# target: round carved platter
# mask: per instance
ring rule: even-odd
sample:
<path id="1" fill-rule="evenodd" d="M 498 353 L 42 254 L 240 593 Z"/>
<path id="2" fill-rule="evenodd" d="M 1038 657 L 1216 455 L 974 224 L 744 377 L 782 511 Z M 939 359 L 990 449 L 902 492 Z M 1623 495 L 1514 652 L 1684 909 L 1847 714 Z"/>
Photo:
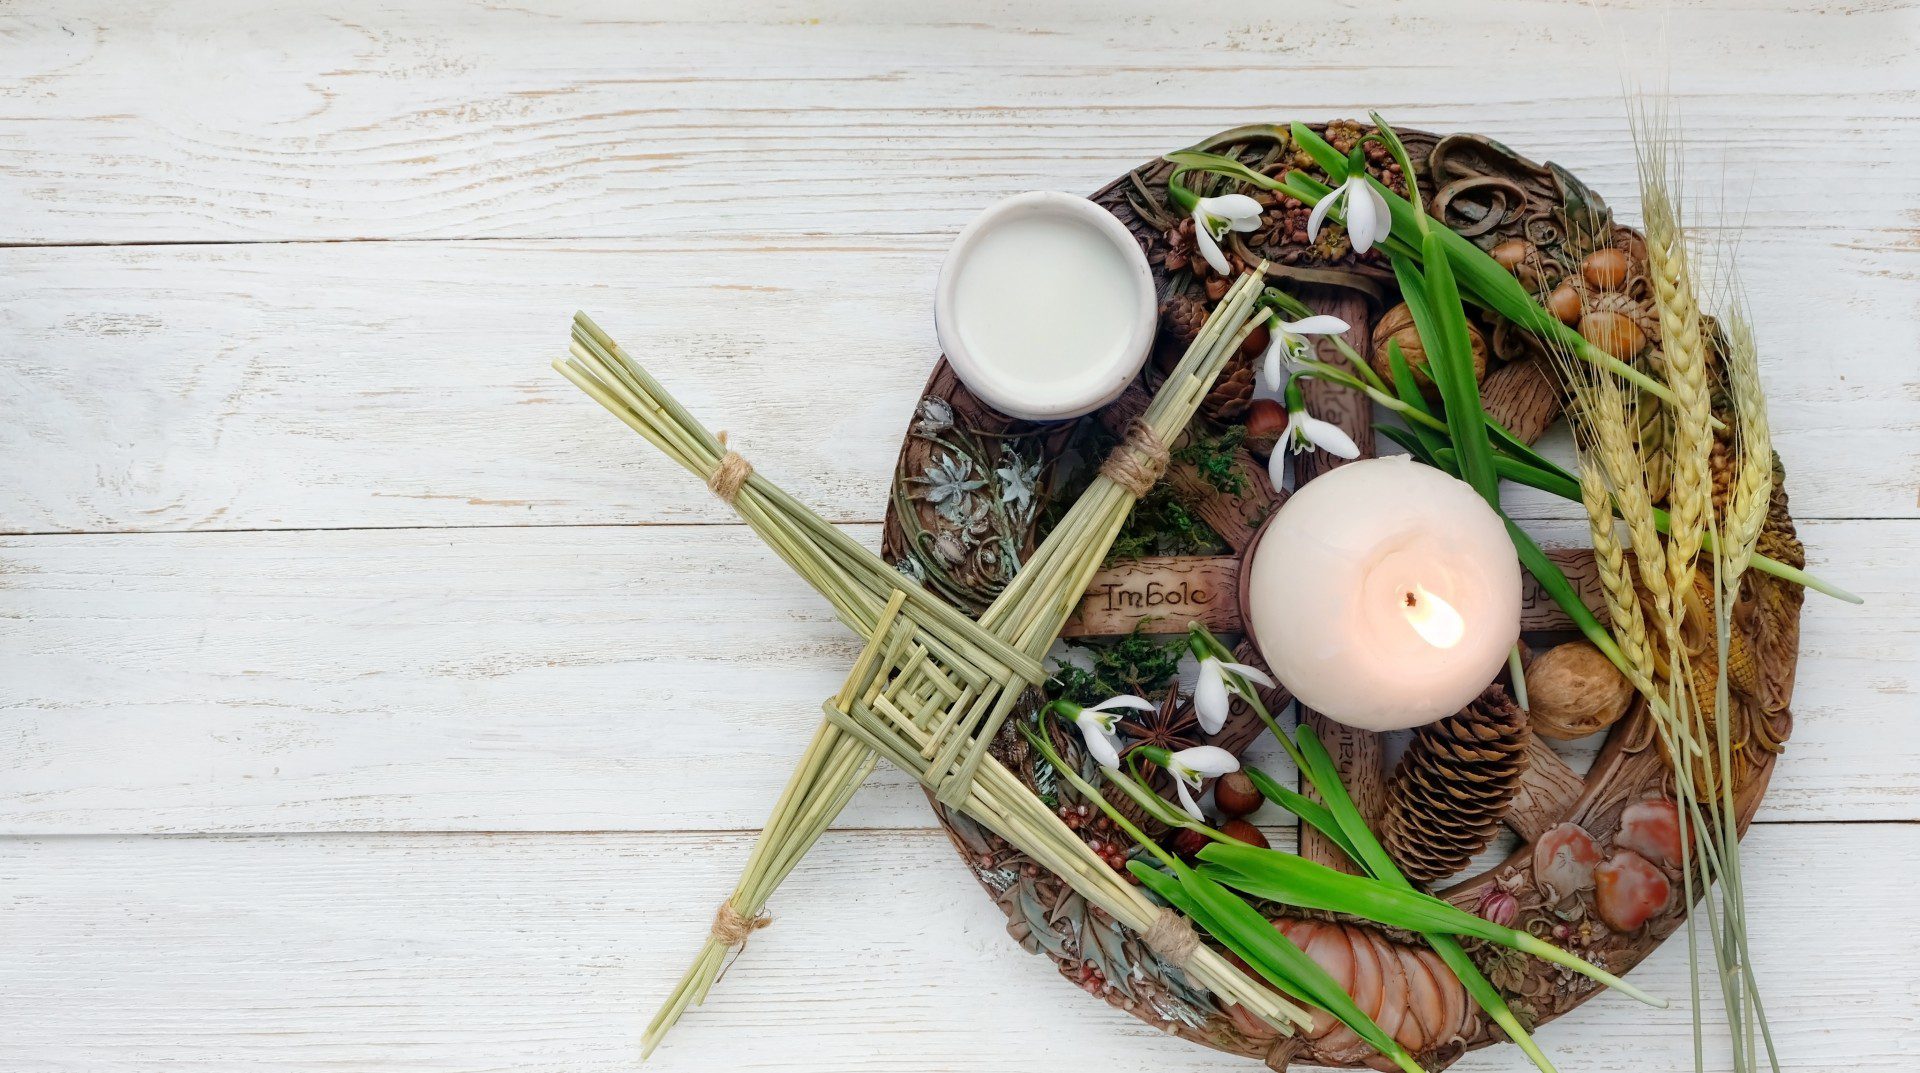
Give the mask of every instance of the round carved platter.
<path id="1" fill-rule="evenodd" d="M 1394 816 L 1414 837 L 1388 841 L 1404 867 L 1453 904 L 1544 937 L 1622 975 L 1682 924 L 1687 908 L 1670 841 L 1671 773 L 1645 712 L 1635 707 L 1609 726 L 1596 753 L 1576 742 L 1566 757 L 1516 716 L 1497 762 L 1507 783 L 1488 817 L 1436 814 L 1418 770 L 1389 770 L 1382 739 L 1302 712 L 1332 750 L 1349 789 L 1378 831 Z M 1170 163 L 1150 161 L 1093 195 L 1134 233 L 1153 266 L 1160 295 L 1160 339 L 1143 375 L 1117 402 L 1080 420 L 1041 426 L 1004 417 L 977 401 L 940 361 L 913 416 L 897 467 L 884 538 L 888 560 L 958 607 L 977 615 L 1008 582 L 1063 504 L 1069 504 L 1198 328 L 1225 284 L 1192 249 L 1192 224 L 1167 203 Z M 1072 667 L 1048 686 L 1054 694 L 1128 690 L 1161 701 L 1157 712 L 1128 714 L 1122 740 L 1178 748 L 1204 742 L 1243 752 L 1261 729 L 1241 705 L 1217 735 L 1204 735 L 1173 670 L 1179 636 L 1196 618 L 1235 645 L 1243 662 L 1263 664 L 1244 631 L 1239 576 L 1262 524 L 1285 499 L 1266 476 L 1272 442 L 1252 401 L 1257 334 L 1208 396 L 1160 485 L 1141 503 L 1067 630 Z M 1614 223 L 1603 200 L 1558 166 L 1537 164 L 1484 137 L 1402 132 L 1431 214 L 1512 266 L 1529 288 L 1565 303 L 1563 317 L 1641 343 L 1634 361 L 1657 364 L 1659 339 L 1637 233 Z M 1070 981 L 1147 1021 L 1192 1040 L 1283 1066 L 1290 1060 L 1353 1067 L 1379 1058 L 1343 1028 L 1287 1040 L 1236 1010 L 1225 1010 L 1129 933 L 994 835 L 934 805 L 957 848 L 1025 948 L 1051 957 Z M 1345 339 L 1363 356 L 1406 329 L 1389 266 L 1377 253 L 1356 256 L 1337 225 L 1307 241 L 1307 207 L 1266 191 L 1248 190 L 1266 205 L 1259 230 L 1229 236 L 1225 249 L 1238 268 L 1269 260 L 1271 283 L 1354 326 Z M 1801 590 L 1751 571 L 1735 613 L 1730 716 L 1738 819 L 1744 832 L 1789 731 Z M 1408 994 L 1377 990 L 1372 1013 L 1431 1069 L 1501 1038 L 1414 939 L 1346 919 L 1265 908 L 1316 958 L 1335 946 L 1356 965 L 1398 963 Z M 1489 413 L 1530 442 L 1558 420 L 1560 400 L 1547 356 L 1512 326 L 1485 316 L 1474 325 L 1487 357 L 1481 397 Z M 1594 993 L 1586 978 L 1494 946 L 1471 952 L 1524 1022 L 1537 1025 L 1565 1013 Z M 994 750 L 1116 867 L 1131 848 L 1098 812 L 1061 794 L 1009 721 Z M 1199 144 L 1276 177 L 1293 168 L 1321 175 L 1279 124 L 1228 130 Z M 1306 388 L 1311 411 L 1344 427 L 1367 455 L 1375 449 L 1370 406 L 1350 390 L 1315 380 Z M 1529 582 L 1522 627 L 1533 652 L 1571 637 L 1572 622 Z M 1761 551 L 1797 566 L 1804 562 L 1783 494 L 1777 490 Z M 1606 615 L 1586 550 L 1551 551 L 1596 614 Z M 1518 846 L 1475 875 L 1448 874 L 1503 826 Z M 1344 153 L 1370 129 L 1338 121 L 1315 129 Z M 1295 482 L 1309 480 L 1338 461 L 1315 452 L 1293 457 Z M 1409 859 L 1458 820 L 1466 847 Z M 1300 853 L 1345 868 L 1338 851 L 1303 828 Z M 1373 174 L 1404 193 L 1400 170 L 1368 143 Z M 1183 179 L 1204 195 L 1229 192 L 1228 180 L 1188 173 Z M 1077 740 L 1055 733 L 1069 759 L 1084 760 Z M 1291 700 L 1278 688 L 1265 697 L 1277 713 Z M 1482 702 L 1515 713 L 1493 688 Z M 1416 766 L 1418 740 L 1398 769 Z M 1613 261 L 1593 272 L 1598 250 Z"/>

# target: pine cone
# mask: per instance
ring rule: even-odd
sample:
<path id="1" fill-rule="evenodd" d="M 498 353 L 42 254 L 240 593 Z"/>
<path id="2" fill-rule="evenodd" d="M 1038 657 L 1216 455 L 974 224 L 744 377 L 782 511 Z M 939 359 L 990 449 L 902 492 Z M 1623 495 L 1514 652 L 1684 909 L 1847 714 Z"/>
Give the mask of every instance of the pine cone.
<path id="1" fill-rule="evenodd" d="M 1451 876 L 1492 841 L 1519 786 L 1526 761 L 1525 749 L 1530 731 L 1527 717 L 1497 683 L 1461 712 L 1419 729 L 1395 770 L 1383 833 L 1383 844 L 1411 881 L 1429 883 Z"/>
<path id="2" fill-rule="evenodd" d="M 1224 424 L 1239 424 L 1245 422 L 1252 401 L 1255 384 L 1255 361 L 1244 353 L 1231 357 L 1214 385 L 1202 402 L 1202 413 L 1211 420 Z"/>
<path id="3" fill-rule="evenodd" d="M 1177 365 L 1187 348 L 1198 336 L 1210 312 L 1210 308 L 1203 295 L 1196 290 L 1173 290 L 1163 298 L 1159 306 L 1159 333 L 1155 343 L 1154 362 L 1161 372 L 1170 373 Z"/>

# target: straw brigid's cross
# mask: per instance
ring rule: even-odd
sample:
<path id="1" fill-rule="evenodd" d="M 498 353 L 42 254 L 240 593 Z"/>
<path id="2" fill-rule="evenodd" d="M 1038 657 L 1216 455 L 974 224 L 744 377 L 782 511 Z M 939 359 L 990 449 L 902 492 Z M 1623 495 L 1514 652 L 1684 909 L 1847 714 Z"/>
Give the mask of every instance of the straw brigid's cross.
<path id="1" fill-rule="evenodd" d="M 768 896 L 836 816 L 881 754 L 916 777 L 946 806 L 961 809 L 1041 861 L 1050 860 L 1044 832 L 1025 828 L 1003 808 L 1011 775 L 987 756 L 989 747 L 1026 692 L 1047 680 L 1042 660 L 1075 610 L 1133 506 L 1165 469 L 1168 445 L 1183 431 L 1224 365 L 1256 326 L 1263 267 L 1235 282 L 1182 359 L 1089 486 L 977 622 L 923 589 L 779 489 L 688 414 L 643 368 L 582 313 L 575 316 L 570 359 L 554 364 L 561 373 L 712 489 L 795 571 L 826 598 L 865 645 L 761 834 L 743 876 L 718 919 L 759 919 Z M 751 930 L 717 924 L 699 958 L 648 1031 L 649 1051 L 687 1006 L 703 999 L 729 951 Z M 1107 890 L 1108 909 L 1145 931 L 1156 920 L 1150 903 Z M 1222 962 L 1222 993 L 1238 991 Z M 1057 872 L 1073 862 L 1055 858 Z"/>

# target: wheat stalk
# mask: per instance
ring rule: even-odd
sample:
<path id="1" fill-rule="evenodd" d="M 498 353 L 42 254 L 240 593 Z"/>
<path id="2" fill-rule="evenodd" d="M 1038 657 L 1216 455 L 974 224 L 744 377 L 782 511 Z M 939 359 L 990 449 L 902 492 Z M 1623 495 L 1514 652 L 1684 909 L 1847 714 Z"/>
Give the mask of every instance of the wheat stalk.
<path id="1" fill-rule="evenodd" d="M 1634 125 L 1649 273 L 1661 330 L 1662 363 L 1671 425 L 1672 482 L 1668 495 L 1669 533 L 1665 561 L 1674 614 L 1663 630 L 1669 655 L 1667 732 L 1706 762 L 1699 770 L 1682 751 L 1669 750 L 1678 802 L 1689 822 L 1683 824 L 1683 858 L 1699 853 L 1702 879 L 1719 881 L 1720 900 L 1704 899 L 1728 1022 L 1734 1070 L 1753 1070 L 1759 1053 L 1751 1037 L 1756 1024 L 1766 1040 L 1768 1060 L 1778 1069 L 1751 965 L 1739 860 L 1737 809 L 1727 667 L 1734 603 L 1765 519 L 1772 492 L 1771 446 L 1752 333 L 1738 301 L 1738 280 L 1730 279 L 1726 340 L 1728 382 L 1734 398 L 1737 471 L 1725 502 L 1715 503 L 1712 463 L 1714 418 L 1710 399 L 1711 343 L 1674 191 L 1679 183 L 1668 152 L 1676 143 L 1664 112 L 1643 108 Z M 1703 543 L 1710 549 L 1713 680 L 1711 691 L 1694 677 L 1680 632 Z M 1704 1041 L 1695 968 L 1695 1068 L 1704 1068 Z M 1683 868 L 1687 900 L 1694 898 L 1694 874 L 1691 862 Z M 1690 960 L 1696 955 L 1689 919 Z"/>

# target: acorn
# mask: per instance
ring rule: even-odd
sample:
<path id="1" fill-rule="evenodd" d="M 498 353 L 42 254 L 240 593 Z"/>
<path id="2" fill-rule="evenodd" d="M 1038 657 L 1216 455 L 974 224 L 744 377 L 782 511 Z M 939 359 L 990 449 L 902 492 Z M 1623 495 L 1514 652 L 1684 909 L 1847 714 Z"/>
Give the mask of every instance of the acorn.
<path id="1" fill-rule="evenodd" d="M 1601 290 L 1616 290 L 1625 282 L 1630 268 L 1625 250 L 1610 247 L 1594 251 L 1582 263 L 1581 270 L 1583 276 L 1590 285 Z"/>
<path id="2" fill-rule="evenodd" d="M 1489 251 L 1493 259 L 1509 272 L 1517 274 L 1521 266 L 1533 253 L 1533 245 L 1524 239 L 1514 238 L 1501 242 Z"/>
<path id="3" fill-rule="evenodd" d="M 1221 812 L 1230 818 L 1240 818 L 1255 812 L 1263 802 L 1263 798 L 1248 775 L 1243 771 L 1234 771 L 1220 777 L 1214 787 L 1215 804 Z"/>
<path id="4" fill-rule="evenodd" d="M 1578 321 L 1582 312 L 1582 302 L 1578 292 L 1571 284 L 1563 283 L 1550 294 L 1546 304 L 1549 312 L 1564 324 L 1571 325 Z"/>
<path id="5" fill-rule="evenodd" d="M 1632 319 L 1622 313 L 1610 311 L 1598 311 L 1584 314 L 1580 317 L 1578 329 L 1580 335 L 1595 346 L 1620 360 L 1628 360 L 1638 353 L 1645 344 L 1645 335 Z"/>
<path id="6" fill-rule="evenodd" d="M 1240 842 L 1262 849 L 1271 849 L 1270 843 L 1257 827 L 1243 819 L 1233 819 L 1222 824 L 1218 829 L 1222 835 Z"/>

